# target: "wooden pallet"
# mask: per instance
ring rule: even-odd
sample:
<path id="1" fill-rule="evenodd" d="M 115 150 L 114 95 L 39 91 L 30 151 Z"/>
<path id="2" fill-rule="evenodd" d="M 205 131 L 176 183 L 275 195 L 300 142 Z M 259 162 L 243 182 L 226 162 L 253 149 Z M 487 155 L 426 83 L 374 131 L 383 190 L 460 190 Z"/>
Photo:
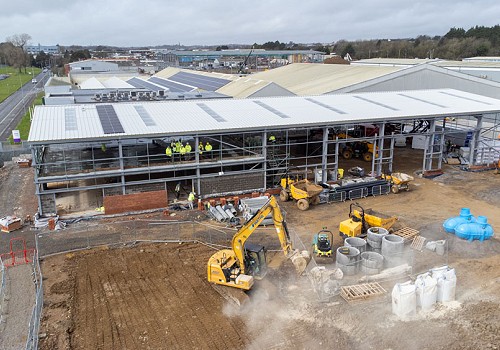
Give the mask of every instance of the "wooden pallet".
<path id="1" fill-rule="evenodd" d="M 412 239 L 419 234 L 419 231 L 415 229 L 409 227 L 405 227 L 392 233 L 401 237 L 406 241 Z"/>
<path id="2" fill-rule="evenodd" d="M 417 250 L 422 251 L 426 238 L 418 235 L 414 237 L 411 246 L 411 248 Z"/>
<path id="3" fill-rule="evenodd" d="M 341 295 L 348 303 L 363 301 L 369 298 L 374 298 L 372 297 L 380 296 L 386 293 L 385 289 L 382 288 L 379 283 L 376 282 L 372 283 L 368 283 L 355 285 L 345 286 L 341 286 Z"/>

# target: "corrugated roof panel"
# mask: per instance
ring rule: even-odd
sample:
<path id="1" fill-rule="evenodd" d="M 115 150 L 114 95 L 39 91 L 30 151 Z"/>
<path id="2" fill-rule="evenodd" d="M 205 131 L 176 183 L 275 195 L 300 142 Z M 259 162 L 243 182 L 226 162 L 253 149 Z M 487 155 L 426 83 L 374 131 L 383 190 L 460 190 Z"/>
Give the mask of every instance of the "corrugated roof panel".
<path id="1" fill-rule="evenodd" d="M 68 106 L 36 106 L 28 142 L 36 143 L 51 142 L 62 142 L 70 140 L 93 140 L 131 137 L 153 137 L 159 135 L 171 135 L 219 132 L 238 132 L 244 130 L 260 130 L 278 128 L 291 128 L 316 125 L 321 126 L 360 122 L 372 122 L 424 117 L 441 117 L 453 115 L 469 115 L 500 112 L 500 100 L 450 89 L 424 90 L 398 92 L 387 92 L 325 95 L 310 97 L 287 97 L 233 100 L 205 100 L 206 109 L 199 108 L 200 101 L 129 103 L 119 103 L 108 105 L 115 111 L 124 131 L 120 134 L 106 134 L 102 128 L 97 110 L 101 105 L 74 105 L 79 130 L 69 132 L 65 127 L 65 111 Z M 156 124 L 154 128 L 145 125 L 134 106 L 142 106 Z M 226 121 L 221 123 L 208 113 L 208 108 Z M 320 103 L 310 103 L 311 97 Z M 341 114 L 333 109 L 345 112 Z M 283 118 L 279 113 L 288 117 Z"/>

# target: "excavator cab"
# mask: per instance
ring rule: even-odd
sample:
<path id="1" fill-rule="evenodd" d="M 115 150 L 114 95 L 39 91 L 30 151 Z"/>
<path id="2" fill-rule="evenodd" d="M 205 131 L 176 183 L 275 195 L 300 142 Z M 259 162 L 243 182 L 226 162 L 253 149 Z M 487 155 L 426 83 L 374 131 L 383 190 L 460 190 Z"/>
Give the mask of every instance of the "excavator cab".
<path id="1" fill-rule="evenodd" d="M 251 275 L 258 280 L 264 278 L 267 273 L 267 269 L 266 252 L 265 247 L 260 245 L 247 242 L 245 245 L 245 266 L 247 270 L 249 275 Z"/>

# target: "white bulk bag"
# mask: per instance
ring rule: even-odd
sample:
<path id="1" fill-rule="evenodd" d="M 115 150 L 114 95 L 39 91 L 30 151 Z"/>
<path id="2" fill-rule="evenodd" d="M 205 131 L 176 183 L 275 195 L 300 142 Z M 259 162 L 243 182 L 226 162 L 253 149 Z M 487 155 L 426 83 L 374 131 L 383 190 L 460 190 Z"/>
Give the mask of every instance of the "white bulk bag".
<path id="1" fill-rule="evenodd" d="M 392 291 L 392 312 L 400 318 L 403 319 L 417 315 L 416 314 L 416 286 L 409 281 L 404 283 L 397 283 L 394 287 Z"/>

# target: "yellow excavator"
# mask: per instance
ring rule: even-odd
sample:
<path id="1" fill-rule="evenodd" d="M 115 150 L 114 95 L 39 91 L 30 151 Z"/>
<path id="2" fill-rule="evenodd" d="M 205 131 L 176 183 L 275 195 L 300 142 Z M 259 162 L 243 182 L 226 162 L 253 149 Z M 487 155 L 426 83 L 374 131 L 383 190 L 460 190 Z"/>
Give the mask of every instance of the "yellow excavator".
<path id="1" fill-rule="evenodd" d="M 208 281 L 220 285 L 238 288 L 244 290 L 250 290 L 254 283 L 254 279 L 263 279 L 267 271 L 267 266 L 265 250 L 263 246 L 252 244 L 246 242 L 262 221 L 270 214 L 272 214 L 273 221 L 281 246 L 286 257 L 291 259 L 298 273 L 302 273 L 305 269 L 309 261 L 309 257 L 300 253 L 293 249 L 288 230 L 280 209 L 275 198 L 271 197 L 267 203 L 250 219 L 246 222 L 232 238 L 232 249 L 224 249 L 218 251 L 210 257 L 207 266 Z"/>

